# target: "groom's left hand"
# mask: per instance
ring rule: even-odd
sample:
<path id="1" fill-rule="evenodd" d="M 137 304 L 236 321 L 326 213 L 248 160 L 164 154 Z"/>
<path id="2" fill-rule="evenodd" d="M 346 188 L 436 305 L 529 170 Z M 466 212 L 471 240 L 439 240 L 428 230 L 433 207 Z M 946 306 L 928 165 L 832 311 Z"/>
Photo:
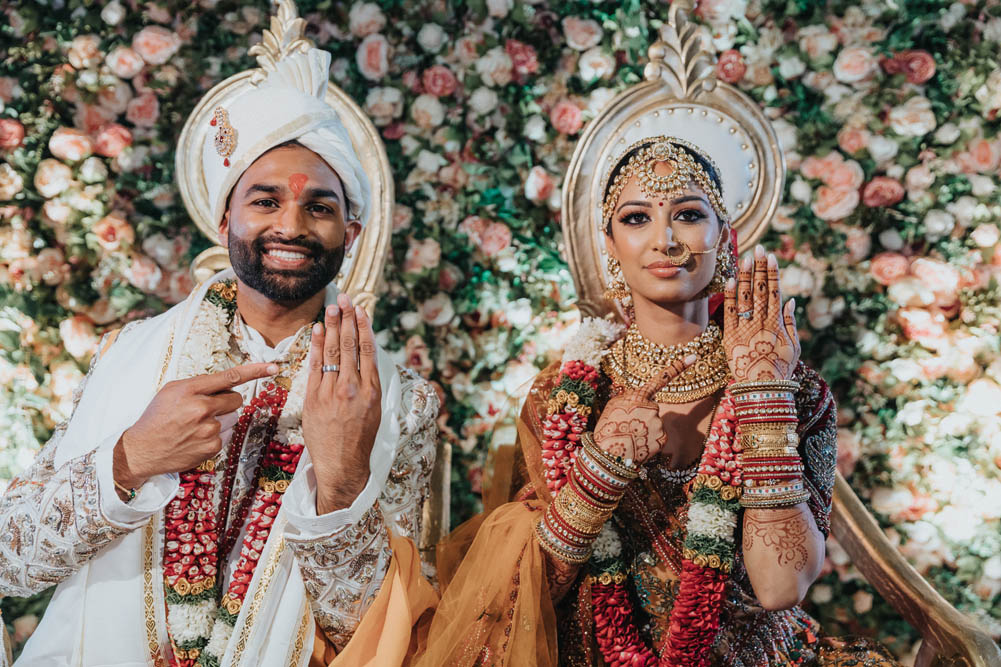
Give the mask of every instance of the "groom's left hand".
<path id="1" fill-rule="evenodd" d="M 349 297 L 341 293 L 337 305 L 327 306 L 323 324 L 314 324 L 308 359 L 309 374 L 302 419 L 304 440 L 312 461 L 317 483 L 317 514 L 324 514 L 348 507 L 363 489 L 368 479 L 370 456 L 381 419 L 381 405 L 382 393 L 377 364 L 375 342 L 371 322 L 363 308 L 353 306 Z M 322 372 L 323 365 L 335 365 L 339 370 Z"/>

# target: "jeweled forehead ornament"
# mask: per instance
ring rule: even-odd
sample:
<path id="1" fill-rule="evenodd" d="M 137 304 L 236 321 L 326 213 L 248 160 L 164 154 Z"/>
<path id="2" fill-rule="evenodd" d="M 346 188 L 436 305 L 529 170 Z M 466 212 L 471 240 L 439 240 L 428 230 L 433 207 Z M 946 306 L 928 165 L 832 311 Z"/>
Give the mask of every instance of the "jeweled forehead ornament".
<path id="1" fill-rule="evenodd" d="M 616 175 L 603 204 L 601 225 L 603 230 L 611 223 L 617 203 L 626 184 L 635 176 L 641 190 L 648 198 L 670 200 L 681 194 L 691 183 L 695 183 L 705 192 L 710 204 L 723 224 L 730 221 L 723 202 L 722 194 L 706 171 L 684 148 L 695 152 L 712 165 L 711 160 L 694 146 L 682 140 L 668 137 L 646 138 L 630 146 L 622 155 L 628 154 L 644 144 L 650 144 L 636 152 Z M 621 156 L 614 164 L 605 180 L 606 185 L 614 167 L 621 162 Z M 666 173 L 658 174 L 659 165 L 667 165 Z"/>
<path id="2" fill-rule="evenodd" d="M 224 166 L 229 167 L 230 163 L 229 157 L 234 153 L 237 145 L 237 133 L 234 127 L 230 124 L 228 112 L 221 106 L 217 106 L 214 110 L 212 119 L 209 124 L 217 129 L 214 140 L 216 152 L 225 160 L 223 162 Z"/>

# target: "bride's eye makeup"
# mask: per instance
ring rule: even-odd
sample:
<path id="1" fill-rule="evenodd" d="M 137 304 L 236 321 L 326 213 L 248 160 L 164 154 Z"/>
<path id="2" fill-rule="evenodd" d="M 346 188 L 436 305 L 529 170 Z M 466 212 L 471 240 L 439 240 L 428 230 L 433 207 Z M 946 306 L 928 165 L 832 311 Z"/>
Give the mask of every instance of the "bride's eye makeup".
<path id="1" fill-rule="evenodd" d="M 695 223 L 700 222 L 708 217 L 701 209 L 694 207 L 687 207 L 679 210 L 674 213 L 674 219 L 679 221 Z"/>
<path id="2" fill-rule="evenodd" d="M 620 222 L 628 226 L 636 226 L 650 221 L 650 217 L 648 213 L 637 211 L 627 212 L 619 218 Z"/>

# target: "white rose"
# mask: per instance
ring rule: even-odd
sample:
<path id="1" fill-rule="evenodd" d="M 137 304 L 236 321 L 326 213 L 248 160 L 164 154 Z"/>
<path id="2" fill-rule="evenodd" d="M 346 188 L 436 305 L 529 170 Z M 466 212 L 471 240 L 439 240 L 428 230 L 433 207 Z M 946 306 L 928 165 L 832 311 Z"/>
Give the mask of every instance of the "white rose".
<path id="1" fill-rule="evenodd" d="M 989 20 L 983 25 L 982 36 L 985 41 L 1001 42 L 1001 17 L 996 17 Z"/>
<path id="2" fill-rule="evenodd" d="M 853 595 L 853 609 L 858 614 L 864 614 L 871 610 L 873 601 L 873 594 L 860 590 Z"/>
<path id="3" fill-rule="evenodd" d="M 798 178 L 790 185 L 790 194 L 793 199 L 802 203 L 807 204 L 811 202 L 813 197 L 813 191 L 811 186 L 805 180 Z"/>
<path id="4" fill-rule="evenodd" d="M 421 142 L 415 137 L 409 134 L 405 134 L 400 140 L 400 144 L 404 154 L 407 155 L 411 155 L 423 148 Z"/>
<path id="5" fill-rule="evenodd" d="M 368 2 L 354 3 L 349 12 L 349 29 L 354 36 L 362 38 L 374 33 L 381 31 L 386 24 L 386 17 L 378 5 Z"/>
<path id="6" fill-rule="evenodd" d="M 783 118 L 778 118 L 771 122 L 773 128 L 776 133 L 781 148 L 786 154 L 796 150 L 798 142 L 798 132 L 796 126 Z"/>
<path id="7" fill-rule="evenodd" d="M 904 247 L 904 240 L 900 233 L 894 229 L 887 229 L 880 233 L 878 237 L 881 245 L 886 249 L 896 251 Z"/>
<path id="8" fill-rule="evenodd" d="M 422 319 L 428 324 L 432 326 L 442 326 L 447 324 L 451 321 L 455 314 L 451 299 L 445 292 L 439 292 L 429 299 L 420 304 L 419 308 Z"/>
<path id="9" fill-rule="evenodd" d="M 65 350 L 76 359 L 83 359 L 90 355 L 96 348 L 99 341 L 95 333 L 93 326 L 87 318 L 78 315 L 64 320 L 59 324 L 59 331 Z"/>
<path id="10" fill-rule="evenodd" d="M 892 139 L 881 135 L 873 135 L 868 142 L 867 149 L 871 157 L 878 163 L 883 163 L 895 157 L 899 150 L 899 144 Z"/>
<path id="11" fill-rule="evenodd" d="M 418 33 L 417 38 L 418 43 L 424 51 L 431 53 L 437 53 L 443 45 L 446 39 L 446 34 L 442 27 L 435 23 L 428 23 L 423 25 Z"/>
<path id="12" fill-rule="evenodd" d="M 942 238 L 951 233 L 955 225 L 955 220 L 954 216 L 945 210 L 937 209 L 932 209 L 926 215 L 924 219 L 925 234 L 928 239 L 934 241 Z"/>
<path id="13" fill-rule="evenodd" d="M 833 590 L 829 585 L 823 584 L 819 584 L 811 587 L 811 599 L 814 603 L 822 605 L 830 602 L 833 598 Z"/>
<path id="14" fill-rule="evenodd" d="M 101 88 L 97 98 L 100 106 L 115 115 L 120 114 L 125 112 L 134 96 L 132 87 L 120 80 L 116 80 Z"/>
<path id="15" fill-rule="evenodd" d="M 858 83 L 871 77 L 879 68 L 878 60 L 869 48 L 857 46 L 843 48 L 838 55 L 833 65 L 832 71 L 836 79 L 844 83 Z"/>
<path id="16" fill-rule="evenodd" d="M 796 78 L 804 73 L 806 69 L 806 65 L 799 57 L 792 55 L 793 56 L 781 57 L 778 58 L 779 70 L 780 75 L 786 79 Z"/>
<path id="17" fill-rule="evenodd" d="M 1001 70 L 994 70 L 988 77 L 984 84 L 979 87 L 974 93 L 974 97 L 980 102 L 985 116 L 989 114 L 993 111 L 1001 108 Z"/>
<path id="18" fill-rule="evenodd" d="M 970 235 L 976 245 L 983 248 L 987 248 L 995 246 L 1001 238 L 1001 231 L 996 225 L 988 223 L 984 223 L 977 226 Z"/>
<path id="19" fill-rule="evenodd" d="M 505 18 L 509 12 L 513 7 L 513 0 L 487 0 L 486 4 L 487 6 L 489 16 L 497 18 Z"/>
<path id="20" fill-rule="evenodd" d="M 491 49 L 476 60 L 475 69 L 486 86 L 503 86 L 511 82 L 513 66 L 511 58 L 502 47 L 498 46 Z"/>
<path id="21" fill-rule="evenodd" d="M 616 93 L 613 89 L 601 87 L 593 90 L 589 95 L 587 105 L 588 111 L 595 116 L 606 107 L 609 102 L 615 97 Z"/>
<path id="22" fill-rule="evenodd" d="M 537 165 L 532 167 L 525 181 L 524 187 L 524 191 L 526 198 L 533 202 L 538 203 L 548 200 L 554 189 L 554 183 L 552 177 L 543 167 Z"/>
<path id="23" fill-rule="evenodd" d="M 0 162 L 0 200 L 11 200 L 15 195 L 23 190 L 23 179 L 10 165 L 5 162 Z"/>
<path id="24" fill-rule="evenodd" d="M 595 47 L 583 53 L 578 61 L 579 72 L 580 78 L 586 82 L 590 82 L 600 78 L 606 78 L 615 72 L 615 60 L 610 54 L 606 53 L 599 47 Z"/>
<path id="25" fill-rule="evenodd" d="M 105 59 L 105 63 L 115 76 L 126 79 L 131 79 L 141 72 L 145 65 L 145 61 L 141 57 L 135 50 L 127 46 L 119 46 L 110 52 Z"/>
<path id="26" fill-rule="evenodd" d="M 934 292 L 923 282 L 912 276 L 908 276 L 899 280 L 887 288 L 887 295 L 890 300 L 902 307 L 927 307 L 933 304 L 936 299 Z"/>
<path id="27" fill-rule="evenodd" d="M 416 162 L 417 168 L 427 173 L 432 174 L 437 173 L 439 168 L 449 163 L 443 156 L 423 148 L 418 155 Z"/>
<path id="28" fill-rule="evenodd" d="M 72 171 L 69 166 L 55 159 L 43 159 L 39 164 L 34 177 L 34 184 L 37 191 L 45 198 L 53 198 L 68 188 L 72 180 Z"/>
<path id="29" fill-rule="evenodd" d="M 427 94 L 422 94 L 417 97 L 411 107 L 411 115 L 417 125 L 424 129 L 431 129 L 436 127 L 443 122 L 445 115 L 445 111 L 444 107 L 437 97 Z"/>
<path id="30" fill-rule="evenodd" d="M 780 281 L 782 292 L 789 296 L 806 296 L 813 292 L 816 282 L 814 275 L 810 271 L 792 263 L 782 271 Z"/>
<path id="31" fill-rule="evenodd" d="M 845 303 L 843 298 L 839 297 L 832 300 L 822 296 L 818 296 L 810 299 L 806 309 L 808 319 L 812 327 L 816 329 L 821 329 L 830 326 L 837 317 L 844 311 Z"/>
<path id="32" fill-rule="evenodd" d="M 489 113 L 497 107 L 498 101 L 498 95 L 492 90 L 485 87 L 480 87 L 473 92 L 469 99 L 470 108 L 478 115 L 484 115 Z"/>
<path id="33" fill-rule="evenodd" d="M 939 23 L 943 30 L 948 31 L 955 27 L 964 17 L 966 13 L 966 9 L 961 2 L 956 2 L 949 6 L 949 10 L 940 17 Z"/>
<path id="34" fill-rule="evenodd" d="M 966 177 L 972 187 L 972 194 L 978 197 L 986 197 L 993 194 L 996 190 L 996 186 L 994 180 L 988 176 L 980 174 L 966 174 Z"/>
<path id="35" fill-rule="evenodd" d="M 401 327 L 406 330 L 412 330 L 417 328 L 420 324 L 421 318 L 419 313 L 412 311 L 408 311 L 401 314 L 399 320 Z"/>
<path id="36" fill-rule="evenodd" d="M 114 159 L 111 167 L 119 173 L 127 173 L 135 170 L 143 166 L 149 153 L 149 147 L 144 145 L 133 145 L 122 150 Z"/>
<path id="37" fill-rule="evenodd" d="M 66 224 L 73 213 L 73 207 L 60 198 L 47 200 L 42 207 L 42 211 L 44 218 L 56 225 L 62 225 Z"/>
<path id="38" fill-rule="evenodd" d="M 598 22 L 591 19 L 582 19 L 570 16 L 563 19 L 562 24 L 567 45 L 578 51 L 585 51 L 599 44 L 603 36 L 603 30 Z"/>
<path id="39" fill-rule="evenodd" d="M 528 118 L 525 122 L 523 128 L 523 136 L 533 142 L 541 142 L 545 140 L 547 135 L 547 121 L 541 116 L 536 114 Z"/>
<path id="40" fill-rule="evenodd" d="M 993 579 L 1001 579 L 1001 555 L 995 554 L 985 561 L 983 563 L 983 575 Z"/>
<path id="41" fill-rule="evenodd" d="M 921 137 L 935 129 L 937 122 L 929 99 L 922 96 L 914 96 L 903 104 L 893 108 L 889 115 L 889 122 L 892 129 L 898 134 L 904 136 Z"/>
<path id="42" fill-rule="evenodd" d="M 910 382 L 918 380 L 922 377 L 922 366 L 912 359 L 897 358 L 887 362 L 887 366 L 892 376 L 899 382 Z M 917 404 L 915 401 L 907 405 L 913 405 Z"/>
<path id="43" fill-rule="evenodd" d="M 97 156 L 92 156 L 83 161 L 80 166 L 78 173 L 81 180 L 85 183 L 90 184 L 102 182 L 107 178 L 108 172 L 107 168 L 103 160 Z"/>
<path id="44" fill-rule="evenodd" d="M 370 90 L 366 97 L 365 104 L 365 110 L 373 120 L 375 125 L 382 127 L 387 125 L 402 114 L 404 103 L 403 92 L 393 87 L 377 87 Z"/>
<path id="45" fill-rule="evenodd" d="M 953 144 L 960 136 L 961 132 L 959 128 L 955 123 L 949 122 L 939 127 L 936 131 L 933 138 L 936 143 L 946 145 Z"/>
<path id="46" fill-rule="evenodd" d="M 946 209 L 955 219 L 957 223 L 964 227 L 970 226 L 973 222 L 981 203 L 975 198 L 969 195 L 965 195 L 946 205 Z"/>
<path id="47" fill-rule="evenodd" d="M 124 18 L 126 13 L 124 7 L 116 0 L 111 1 L 102 10 L 100 14 L 101 19 L 106 23 L 113 26 L 118 25 Z"/>
<path id="48" fill-rule="evenodd" d="M 903 487 L 879 487 L 873 491 L 871 498 L 871 505 L 876 512 L 891 516 L 907 509 L 913 502 L 914 498 L 911 492 L 907 489 Z"/>

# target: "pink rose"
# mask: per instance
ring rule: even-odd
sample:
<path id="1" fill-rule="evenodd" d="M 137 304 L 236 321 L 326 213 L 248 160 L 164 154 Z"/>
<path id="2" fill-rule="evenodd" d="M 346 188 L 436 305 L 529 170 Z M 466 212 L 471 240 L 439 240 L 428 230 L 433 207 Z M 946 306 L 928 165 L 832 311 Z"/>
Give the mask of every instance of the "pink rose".
<path id="1" fill-rule="evenodd" d="M 581 128 L 583 124 L 582 111 L 577 105 L 568 100 L 562 100 L 554 106 L 550 113 L 550 121 L 554 128 L 561 134 L 570 135 L 576 134 Z"/>
<path id="2" fill-rule="evenodd" d="M 956 156 L 956 160 L 965 173 L 988 173 L 997 170 L 1001 162 L 1001 141 L 996 140 L 992 141 L 982 138 L 978 138 L 969 143 L 966 150 Z"/>
<path id="3" fill-rule="evenodd" d="M 845 230 L 845 244 L 848 251 L 848 258 L 853 262 L 857 262 L 861 261 L 868 256 L 872 246 L 872 240 L 870 234 L 862 228 L 852 227 Z"/>
<path id="4" fill-rule="evenodd" d="M 162 65 L 168 62 L 173 55 L 178 51 L 181 45 L 180 37 L 174 32 L 161 26 L 148 26 L 133 36 L 132 47 L 147 63 L 154 65 Z"/>
<path id="5" fill-rule="evenodd" d="M 554 190 L 555 186 L 552 178 L 548 172 L 541 166 L 534 166 L 530 171 L 525 181 L 524 189 L 526 198 L 537 204 L 542 204 L 547 200 Z"/>
<path id="6" fill-rule="evenodd" d="M 895 54 L 892 58 L 884 59 L 882 63 L 883 69 L 890 74 L 903 73 L 911 84 L 923 84 L 932 78 L 936 71 L 936 64 L 931 54 L 923 50 L 908 50 Z"/>
<path id="7" fill-rule="evenodd" d="M 920 137 L 934 130 L 938 124 L 929 99 L 922 96 L 914 96 L 903 104 L 893 108 L 888 115 L 889 126 L 899 135 L 904 136 Z"/>
<path id="8" fill-rule="evenodd" d="M 433 363 L 430 356 L 428 346 L 420 336 L 412 335 L 406 340 L 404 352 L 404 365 L 412 369 L 422 376 L 427 377 L 433 369 Z"/>
<path id="9" fill-rule="evenodd" d="M 839 146 L 842 150 L 849 154 L 855 154 L 868 146 L 870 135 L 869 131 L 864 129 L 845 126 L 838 133 L 837 138 Z"/>
<path id="10" fill-rule="evenodd" d="M 479 34 L 474 36 L 465 36 L 458 39 L 455 43 L 453 50 L 454 55 L 463 65 L 470 65 L 479 58 L 478 47 L 482 40 L 482 38 Z"/>
<path id="11" fill-rule="evenodd" d="M 135 235 L 134 230 L 119 211 L 108 215 L 97 222 L 92 229 L 100 245 L 107 251 L 117 251 L 123 244 L 130 245 L 134 242 Z"/>
<path id="12" fill-rule="evenodd" d="M 77 105 L 74 117 L 74 125 L 78 128 L 92 135 L 114 118 L 114 114 L 108 110 L 96 105 L 82 103 Z"/>
<path id="13" fill-rule="evenodd" d="M 94 67 L 101 62 L 102 56 L 100 49 L 100 38 L 96 35 L 89 34 L 77 36 L 71 43 L 67 55 L 68 61 L 75 69 L 80 70 Z"/>
<path id="14" fill-rule="evenodd" d="M 516 40 L 508 39 L 505 44 L 505 50 L 512 61 L 515 81 L 519 83 L 523 83 L 529 75 L 535 74 L 538 70 L 539 65 L 536 51 L 532 46 Z"/>
<path id="15" fill-rule="evenodd" d="M 860 188 L 864 180 L 864 172 L 859 163 L 853 160 L 849 160 L 834 164 L 828 172 L 821 176 L 821 180 L 827 185 L 833 188 L 846 190 L 850 189 L 854 190 Z"/>
<path id="16" fill-rule="evenodd" d="M 140 73 L 145 65 L 143 58 L 133 49 L 126 46 L 119 46 L 111 51 L 106 58 L 105 62 L 113 74 L 118 77 L 124 79 L 131 79 Z"/>
<path id="17" fill-rule="evenodd" d="M 99 341 L 90 319 L 83 315 L 76 315 L 60 322 L 59 327 L 60 337 L 67 352 L 76 359 L 81 360 L 88 358 L 95 352 Z"/>
<path id="18" fill-rule="evenodd" d="M 512 234 L 510 228 L 502 222 L 491 222 L 481 235 L 480 250 L 488 257 L 494 256 L 509 246 L 512 239 Z"/>
<path id="19" fill-rule="evenodd" d="M 400 231 L 409 227 L 411 223 L 413 215 L 413 210 L 408 206 L 402 204 L 396 203 L 393 210 L 393 231 L 396 232 Z"/>
<path id="20" fill-rule="evenodd" d="M 811 207 L 815 215 L 824 221 L 835 221 L 842 220 L 855 210 L 860 200 L 858 189 L 833 188 L 824 184 L 816 190 L 816 198 Z"/>
<path id="21" fill-rule="evenodd" d="M 98 92 L 97 99 L 101 107 L 108 112 L 108 117 L 113 118 L 127 110 L 129 102 L 135 97 L 133 91 L 129 85 L 123 81 L 117 79 L 107 85 L 102 87 Z"/>
<path id="22" fill-rule="evenodd" d="M 933 312 L 920 308 L 902 308 L 897 311 L 896 318 L 900 324 L 907 338 L 925 346 L 934 348 L 941 344 L 946 334 L 946 321 L 944 315 L 938 312 Z"/>
<path id="23" fill-rule="evenodd" d="M 591 19 L 582 19 L 570 16 L 563 19 L 562 25 L 568 46 L 578 51 L 585 51 L 595 46 L 601 42 L 603 35 L 603 31 L 599 23 Z"/>
<path id="24" fill-rule="evenodd" d="M 867 206 L 873 208 L 891 206 L 898 203 L 903 200 L 905 194 L 903 185 L 895 179 L 884 176 L 878 176 L 868 183 L 863 190 L 863 203 Z"/>
<path id="25" fill-rule="evenodd" d="M 934 183 L 935 177 L 930 168 L 924 164 L 919 164 L 909 169 L 905 176 L 905 184 L 908 191 L 912 191 L 919 192 L 927 189 Z"/>
<path id="26" fill-rule="evenodd" d="M 441 264 L 439 274 L 438 283 L 440 289 L 446 292 L 450 292 L 456 288 L 463 280 L 465 276 L 459 268 L 452 264 L 446 262 Z"/>
<path id="27" fill-rule="evenodd" d="M 382 79 L 389 71 L 389 42 L 382 34 L 376 33 L 369 35 L 362 40 L 356 52 L 356 62 L 360 72 L 367 80 L 376 81 Z"/>
<path id="28" fill-rule="evenodd" d="M 424 91 L 429 94 L 439 97 L 452 95 L 456 90 L 458 83 L 456 78 L 450 69 L 443 65 L 435 65 L 423 72 L 422 79 L 422 83 Z"/>
<path id="29" fill-rule="evenodd" d="M 38 269 L 41 275 L 41 278 L 44 283 L 51 286 L 60 284 L 69 276 L 70 268 L 65 261 L 64 253 L 60 249 L 49 247 L 42 250 L 37 257 Z"/>
<path id="30" fill-rule="evenodd" d="M 848 477 L 853 473 L 861 451 L 861 445 L 859 436 L 850 430 L 845 428 L 839 428 L 837 432 L 837 461 L 836 465 L 838 470 L 843 476 Z"/>
<path id="31" fill-rule="evenodd" d="M 19 121 L 8 118 L 4 118 L 0 120 L 0 150 L 12 150 L 17 148 L 22 144 L 25 134 L 25 128 Z"/>
<path id="32" fill-rule="evenodd" d="M 61 127 L 55 131 L 50 138 L 48 146 L 50 151 L 56 158 L 70 162 L 77 162 L 91 155 L 94 147 L 93 142 L 88 134 L 80 130 L 65 127 Z"/>
<path id="33" fill-rule="evenodd" d="M 910 272 L 924 284 L 936 297 L 936 305 L 943 307 L 949 307 L 957 301 L 960 284 L 960 274 L 955 268 L 943 262 L 927 258 L 917 258 L 910 264 Z"/>
<path id="34" fill-rule="evenodd" d="M 181 302 L 190 294 L 194 287 L 190 272 L 186 269 L 173 271 L 161 282 L 156 294 L 168 304 L 175 304 Z"/>
<path id="35" fill-rule="evenodd" d="M 155 261 L 146 255 L 134 251 L 130 263 L 123 273 L 127 280 L 138 289 L 146 293 L 154 293 L 162 280 L 162 271 Z"/>
<path id="36" fill-rule="evenodd" d="M 20 95 L 20 87 L 16 78 L 10 77 L 0 77 L 0 100 L 7 104 L 13 100 L 16 94 Z"/>
<path id="37" fill-rule="evenodd" d="M 735 84 L 739 82 L 745 75 L 747 67 L 740 52 L 735 49 L 730 49 L 720 54 L 716 69 L 716 73 L 718 78 L 726 83 Z"/>
<path id="38" fill-rule="evenodd" d="M 404 273 L 416 273 L 433 268 L 439 264 L 441 257 L 441 249 L 439 244 L 435 239 L 431 238 L 420 240 L 410 237 L 408 240 L 409 245 L 403 266 Z"/>
<path id="39" fill-rule="evenodd" d="M 460 161 L 455 161 L 439 169 L 438 174 L 439 181 L 444 185 L 454 190 L 460 190 L 468 184 L 469 180 L 469 175 Z"/>
<path id="40" fill-rule="evenodd" d="M 156 95 L 149 93 L 145 93 L 129 101 L 126 113 L 126 119 L 137 126 L 152 127 L 158 118 L 159 114 L 159 103 Z"/>
<path id="41" fill-rule="evenodd" d="M 834 51 L 838 45 L 838 40 L 836 35 L 831 32 L 823 25 L 816 24 L 814 25 L 809 25 L 799 30 L 797 34 L 800 49 L 807 54 L 811 60 L 816 60 L 825 56 Z"/>
<path id="42" fill-rule="evenodd" d="M 870 264 L 870 273 L 876 281 L 885 286 L 889 286 L 897 282 L 907 276 L 909 271 L 909 263 L 906 257 L 896 252 L 882 252 L 873 257 Z"/>
<path id="43" fill-rule="evenodd" d="M 490 222 L 490 221 L 478 216 L 468 216 L 458 225 L 458 231 L 468 237 L 473 244 L 479 246 L 481 243 L 481 237 Z"/>
<path id="44" fill-rule="evenodd" d="M 374 33 L 378 32 L 384 28 L 387 20 L 385 15 L 377 4 L 368 2 L 357 2 L 351 6 L 349 13 L 349 28 L 352 34 L 357 37 L 362 38 Z"/>
<path id="45" fill-rule="evenodd" d="M 836 151 L 832 151 L 822 158 L 814 156 L 810 156 L 803 160 L 799 169 L 803 176 L 812 179 L 824 180 L 827 175 L 837 166 L 843 163 L 844 159 L 842 155 Z"/>
<path id="46" fill-rule="evenodd" d="M 131 145 L 132 141 L 132 135 L 130 131 L 122 125 L 115 123 L 110 123 L 103 126 L 97 133 L 95 140 L 95 152 L 99 155 L 106 157 L 113 158 L 117 157 L 123 149 Z"/>
<path id="47" fill-rule="evenodd" d="M 877 71 L 879 65 L 877 60 L 869 48 L 857 46 L 842 49 L 835 61 L 832 70 L 836 78 L 843 83 L 857 83 L 867 80 Z"/>
<path id="48" fill-rule="evenodd" d="M 455 314 L 454 308 L 451 300 L 449 296 L 443 292 L 439 292 L 419 305 L 419 311 L 422 318 L 426 323 L 432 326 L 442 326 L 446 325 L 451 321 Z"/>
<path id="49" fill-rule="evenodd" d="M 72 182 L 73 176 L 71 169 L 63 163 L 57 160 L 49 158 L 41 161 L 36 169 L 33 181 L 36 189 L 40 195 L 48 199 L 57 196 L 68 188 Z"/>

